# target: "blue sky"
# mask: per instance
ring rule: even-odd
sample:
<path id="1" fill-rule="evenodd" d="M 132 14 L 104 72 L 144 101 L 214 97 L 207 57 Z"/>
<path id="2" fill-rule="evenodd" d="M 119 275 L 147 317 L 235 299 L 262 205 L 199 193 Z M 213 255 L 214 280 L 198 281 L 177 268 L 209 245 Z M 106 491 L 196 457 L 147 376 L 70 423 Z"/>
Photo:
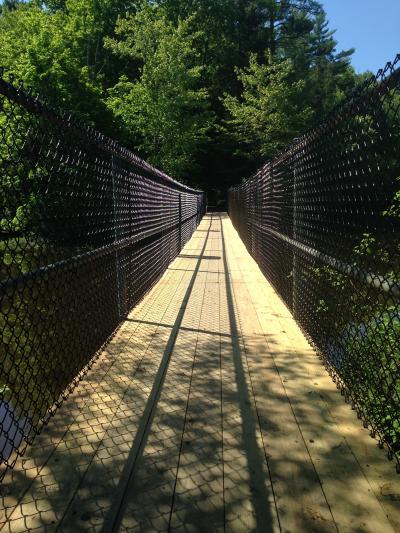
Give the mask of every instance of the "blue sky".
<path id="1" fill-rule="evenodd" d="M 353 65 L 359 73 L 369 69 L 374 73 L 385 65 L 387 61 L 393 60 L 396 54 L 400 52 L 400 0 L 320 0 L 326 10 L 331 29 L 337 29 L 335 36 L 338 43 L 338 49 L 357 48 L 352 60 Z"/>

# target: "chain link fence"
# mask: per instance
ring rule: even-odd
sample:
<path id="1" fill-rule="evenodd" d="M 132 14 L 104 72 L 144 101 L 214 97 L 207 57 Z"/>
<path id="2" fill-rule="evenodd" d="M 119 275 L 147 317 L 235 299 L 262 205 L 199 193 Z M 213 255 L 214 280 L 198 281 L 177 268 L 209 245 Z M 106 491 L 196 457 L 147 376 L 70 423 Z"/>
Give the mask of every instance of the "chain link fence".
<path id="1" fill-rule="evenodd" d="M 16 460 L 90 366 L 101 349 L 130 311 L 161 276 L 191 236 L 205 212 L 205 195 L 173 180 L 109 138 L 90 128 L 77 123 L 68 115 L 51 110 L 21 84 L 17 85 L 0 71 L 0 432 L 0 477 Z"/>
<path id="2" fill-rule="evenodd" d="M 338 387 L 380 444 L 387 446 L 389 458 L 395 458 L 400 472 L 400 164 L 400 55 L 374 77 L 365 82 L 350 99 L 334 110 L 324 123 L 297 139 L 273 160 L 265 165 L 250 179 L 229 191 L 229 214 L 242 239 L 266 276 L 280 295 L 322 358 Z"/>

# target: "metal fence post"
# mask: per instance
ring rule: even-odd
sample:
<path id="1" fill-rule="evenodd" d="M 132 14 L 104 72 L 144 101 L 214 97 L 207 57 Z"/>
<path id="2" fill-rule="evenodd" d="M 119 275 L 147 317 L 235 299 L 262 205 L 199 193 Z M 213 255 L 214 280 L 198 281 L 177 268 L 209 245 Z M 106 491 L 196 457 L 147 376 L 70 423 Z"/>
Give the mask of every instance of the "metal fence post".
<path id="1" fill-rule="evenodd" d="M 118 231 L 117 208 L 117 196 L 115 175 L 116 171 L 115 158 L 113 154 L 111 157 L 112 165 L 112 184 L 113 206 L 113 213 L 114 235 L 114 244 L 118 243 Z M 119 255 L 118 248 L 116 245 L 115 252 L 115 262 L 116 276 L 117 298 L 117 305 L 118 317 L 121 321 L 122 313 L 121 290 L 120 270 L 120 266 L 119 264 L 120 260 Z"/>
<path id="2" fill-rule="evenodd" d="M 179 251 L 182 250 L 182 196 L 180 192 L 179 195 Z"/>

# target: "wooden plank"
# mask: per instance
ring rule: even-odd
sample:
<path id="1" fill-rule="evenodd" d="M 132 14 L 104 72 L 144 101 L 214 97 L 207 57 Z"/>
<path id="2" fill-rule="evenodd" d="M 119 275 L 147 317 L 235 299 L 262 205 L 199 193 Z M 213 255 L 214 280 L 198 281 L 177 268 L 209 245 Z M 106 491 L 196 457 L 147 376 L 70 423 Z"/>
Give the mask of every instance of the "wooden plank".
<path id="1" fill-rule="evenodd" d="M 224 495 L 226 527 L 227 531 L 279 531 L 279 522 L 276 512 L 274 496 L 260 430 L 251 383 L 249 377 L 243 342 L 240 331 L 238 329 L 225 286 L 221 286 L 221 317 L 220 321 L 221 339 L 223 422 Z"/>
<path id="2" fill-rule="evenodd" d="M 360 529 L 364 531 L 393 531 L 380 502 L 371 489 L 370 483 L 360 466 L 359 462 L 349 446 L 347 440 L 321 398 L 321 390 L 330 390 L 338 395 L 336 388 L 327 375 L 323 386 L 318 376 L 319 372 L 326 372 L 304 338 L 302 344 L 298 337 L 295 346 L 288 335 L 280 333 L 279 338 L 280 348 L 273 356 L 288 395 L 291 399 L 295 415 L 307 444 L 309 452 L 322 483 L 334 517 L 340 529 Z M 281 317 L 275 317 L 276 323 L 271 319 L 271 324 L 276 331 L 296 332 L 298 326 L 286 320 L 282 323 Z M 354 431 L 361 423 L 352 412 L 352 426 Z M 268 341 L 270 346 L 274 342 L 274 337 L 270 334 Z M 292 372 L 295 364 L 296 374 Z M 381 463 L 385 461 L 384 455 Z M 279 340 L 275 337 L 275 343 Z"/>
<path id="3" fill-rule="evenodd" d="M 52 449 L 41 461 L 36 444 L 28 450 L 28 457 L 32 453 L 38 465 L 32 475 L 33 479 L 18 487 L 12 502 L 9 497 L 6 519 L 2 524 L 10 531 L 23 531 L 21 523 L 32 524 L 28 527 L 49 527 L 60 522 L 95 455 L 103 439 L 119 437 L 123 431 L 129 440 L 136 427 L 129 425 L 127 418 L 130 413 L 122 400 L 126 389 L 134 392 L 138 418 L 142 413 L 140 398 L 144 402 L 149 389 L 144 385 L 142 376 L 146 375 L 151 388 L 151 371 L 156 369 L 157 354 L 162 353 L 162 338 L 157 325 L 163 317 L 170 323 L 178 311 L 191 274 L 182 270 L 170 271 L 145 299 L 148 303 L 134 310 L 130 318 L 137 322 L 127 322 L 106 349 L 108 363 L 106 373 L 96 372 L 100 367 L 96 365 L 88 375 L 89 389 L 82 383 L 71 398 L 79 398 L 73 411 L 66 410 L 72 404 L 68 401 L 58 412 L 49 429 L 61 427 L 66 428 L 56 438 Z M 134 368 L 139 368 L 146 353 L 148 358 L 147 371 L 135 375 Z M 90 526 L 90 520 L 83 510 L 76 516 L 84 518 L 79 527 Z M 12 473 L 13 478 L 27 474 L 23 464 Z M 43 436 L 51 440 L 52 431 L 44 431 Z M 43 507 L 51 507 L 51 513 L 39 511 Z M 80 402 L 82 393 L 86 395 L 86 402 Z M 101 460 L 106 461 L 103 450 Z M 175 262 L 180 266 L 181 258 Z M 120 409 L 122 416 L 116 415 Z"/>
<path id="4" fill-rule="evenodd" d="M 258 317 L 267 345 L 266 353 L 271 355 L 292 409 L 308 453 L 319 479 L 336 524 L 340 531 L 391 531 L 399 529 L 393 520 L 387 520 L 387 513 L 371 488 L 370 480 L 366 476 L 340 427 L 321 397 L 321 377 L 324 378 L 323 387 L 338 398 L 340 397 L 333 384 L 288 311 L 268 283 L 260 283 L 259 276 L 254 282 L 248 272 L 247 288 L 251 295 L 247 302 L 243 294 L 238 296 L 244 319 L 249 316 L 249 307 L 252 303 Z M 353 412 L 352 420 L 347 421 L 352 427 L 352 434 L 360 424 Z M 261 347 L 256 345 L 251 348 L 254 361 L 258 361 Z M 260 368 L 256 368 L 254 372 L 255 379 L 260 376 Z M 267 391 L 263 390 L 260 395 L 265 402 Z M 235 287 L 235 292 L 243 290 L 243 287 Z"/>
<path id="5" fill-rule="evenodd" d="M 222 468 L 221 376 L 219 334 L 208 333 L 214 326 L 218 312 L 219 298 L 218 285 L 206 281 L 204 298 L 199 325 L 199 329 L 189 397 L 181 446 L 170 526 L 170 531 L 224 531 L 224 524 L 223 473 Z M 211 269 L 213 260 L 207 260 L 207 270 Z"/>
<path id="6" fill-rule="evenodd" d="M 195 283 L 182 324 L 182 329 L 178 335 L 165 381 L 141 460 L 126 494 L 127 506 L 123 513 L 122 529 L 149 531 L 168 531 L 181 443 L 197 340 L 200 314 L 197 310 L 202 309 L 205 284 L 205 277 L 201 274 Z"/>
<path id="7" fill-rule="evenodd" d="M 316 473 L 300 430 L 271 356 L 255 310 L 246 287 L 252 274 L 252 266 L 248 257 L 246 264 L 246 272 L 243 276 L 243 282 L 232 281 L 232 289 L 234 293 L 236 310 L 242 331 L 245 355 L 248 362 L 252 387 L 255 397 L 257 413 L 263 437 L 263 441 L 273 484 L 273 488 L 281 527 L 283 531 L 337 531 L 319 479 Z M 243 251 L 237 242 L 229 234 L 227 252 L 231 268 L 236 261 L 238 269 L 243 267 Z M 266 281 L 259 280 L 258 284 Z"/>

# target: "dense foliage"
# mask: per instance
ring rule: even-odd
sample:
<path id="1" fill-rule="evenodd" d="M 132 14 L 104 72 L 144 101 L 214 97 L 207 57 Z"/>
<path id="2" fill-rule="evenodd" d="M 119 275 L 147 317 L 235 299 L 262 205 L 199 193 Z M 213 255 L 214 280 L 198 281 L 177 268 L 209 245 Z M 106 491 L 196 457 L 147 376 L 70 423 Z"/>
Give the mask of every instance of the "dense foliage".
<path id="1" fill-rule="evenodd" d="M 223 189 L 247 175 L 264 159 L 271 156 L 294 137 L 317 122 L 354 87 L 358 79 L 350 64 L 351 50 L 338 53 L 333 33 L 329 28 L 322 6 L 316 0 L 66 0 L 30 1 L 7 0 L 2 4 L 0 18 L 0 65 L 35 87 L 49 100 L 130 146 L 142 156 L 177 177 L 210 190 Z"/>

